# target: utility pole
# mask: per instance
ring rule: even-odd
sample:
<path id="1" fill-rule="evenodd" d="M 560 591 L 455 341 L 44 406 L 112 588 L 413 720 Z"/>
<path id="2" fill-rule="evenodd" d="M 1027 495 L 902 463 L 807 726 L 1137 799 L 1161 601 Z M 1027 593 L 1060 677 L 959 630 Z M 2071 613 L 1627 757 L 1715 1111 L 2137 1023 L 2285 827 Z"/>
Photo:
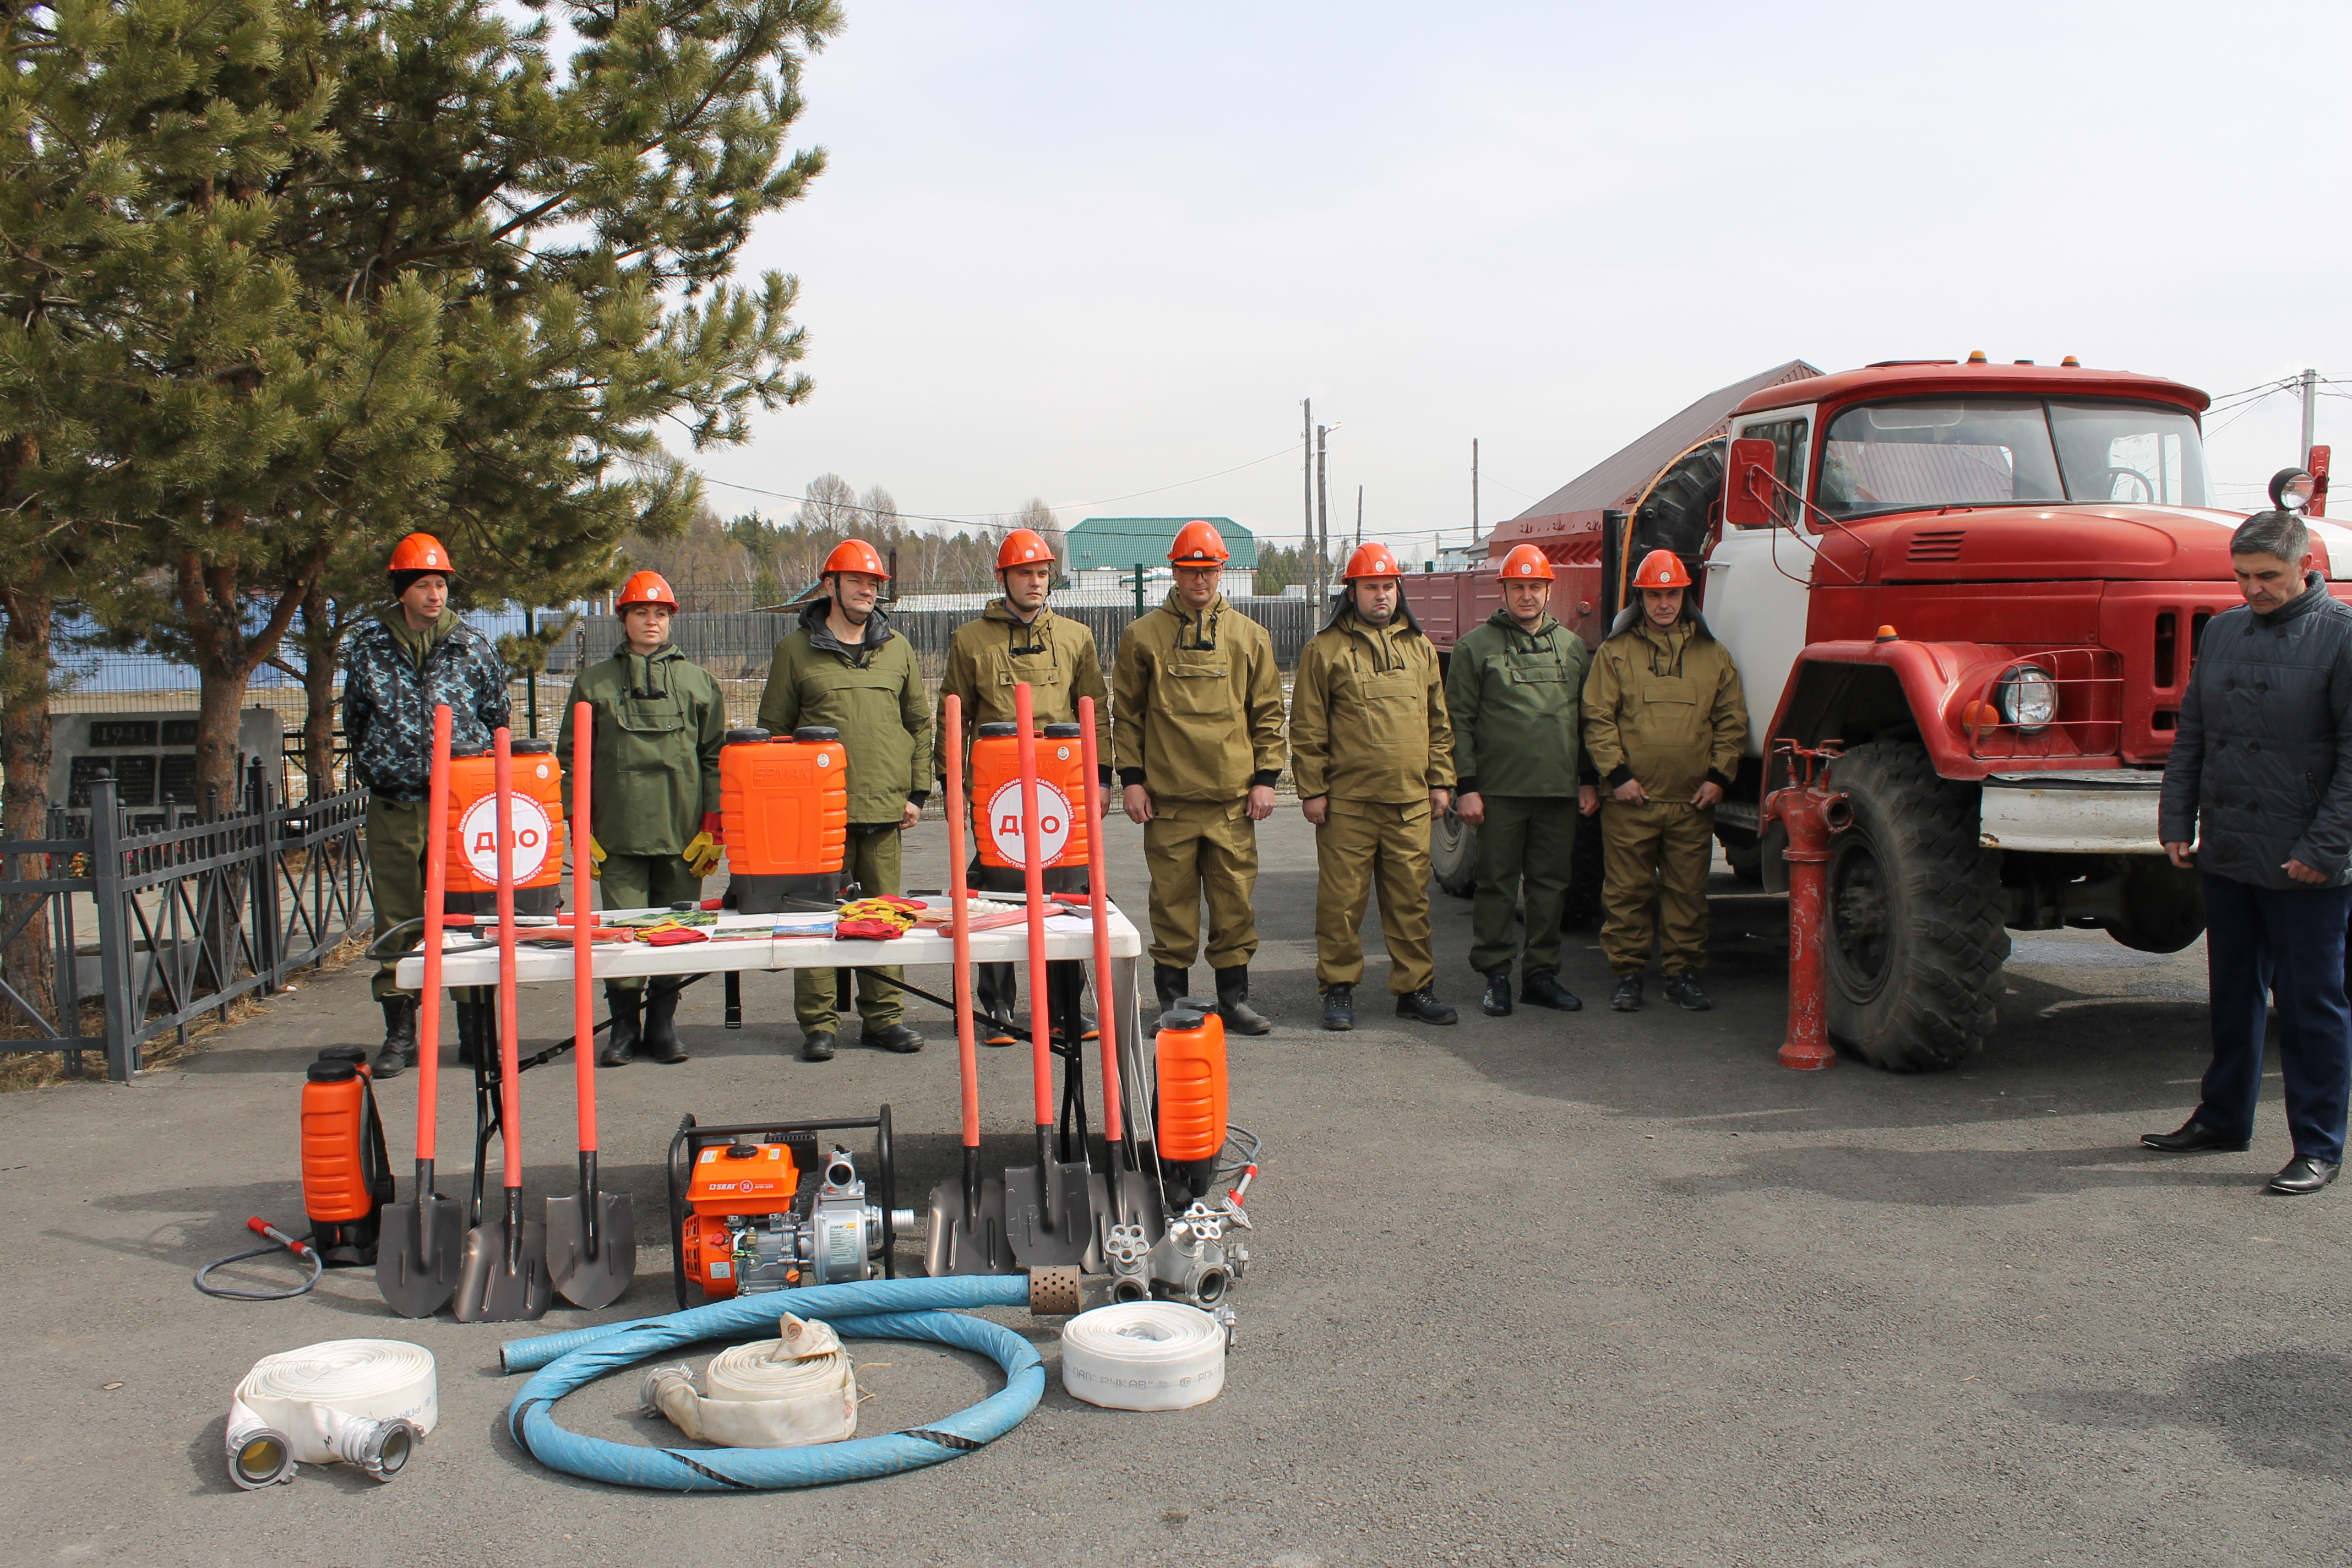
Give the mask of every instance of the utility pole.
<path id="1" fill-rule="evenodd" d="M 1303 422 L 1302 430 L 1303 545 L 1312 554 L 1314 542 L 1314 466 L 1313 430 L 1310 399 L 1302 399 Z M 1309 578 L 1312 598 L 1319 602 L 1323 596 L 1324 584 L 1322 564 L 1318 555 L 1311 565 Z"/>
<path id="2" fill-rule="evenodd" d="M 1474 547 L 1478 536 L 1480 525 L 1479 468 L 1479 443 L 1477 438 L 1473 438 L 1473 456 L 1471 467 L 1472 513 L 1471 527 Z"/>
<path id="3" fill-rule="evenodd" d="M 1364 487 L 1360 484 L 1359 489 L 1356 526 L 1354 539 L 1355 547 L 1360 549 L 1363 541 Z"/>
<path id="4" fill-rule="evenodd" d="M 1318 576 L 1320 581 L 1328 569 L 1328 426 L 1317 426 L 1316 430 L 1316 465 L 1315 477 Z"/>
<path id="5" fill-rule="evenodd" d="M 2315 437 L 2315 399 L 2318 388 L 2318 379 L 2315 368 L 2306 368 L 2301 377 L 2302 416 L 2301 445 L 2298 460 L 2300 466 L 2307 470 L 2311 461 L 2311 455 Z"/>

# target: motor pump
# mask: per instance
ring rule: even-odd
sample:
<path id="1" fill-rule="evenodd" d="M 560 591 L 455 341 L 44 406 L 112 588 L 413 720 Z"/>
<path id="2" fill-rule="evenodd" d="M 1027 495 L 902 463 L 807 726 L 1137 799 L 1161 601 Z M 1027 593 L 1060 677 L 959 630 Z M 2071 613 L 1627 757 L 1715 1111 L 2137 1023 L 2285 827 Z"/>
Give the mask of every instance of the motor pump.
<path id="1" fill-rule="evenodd" d="M 868 1202 L 866 1185 L 848 1150 L 835 1145 L 817 1173 L 817 1183 L 804 1201 L 796 1195 L 803 1182 L 790 1145 L 740 1137 L 727 1145 L 700 1150 L 687 1191 L 690 1208 L 681 1236 L 687 1276 L 711 1300 L 815 1285 L 862 1281 L 875 1277 L 887 1234 L 883 1209 Z M 897 1217 L 900 1228 L 911 1226 L 911 1213 Z"/>

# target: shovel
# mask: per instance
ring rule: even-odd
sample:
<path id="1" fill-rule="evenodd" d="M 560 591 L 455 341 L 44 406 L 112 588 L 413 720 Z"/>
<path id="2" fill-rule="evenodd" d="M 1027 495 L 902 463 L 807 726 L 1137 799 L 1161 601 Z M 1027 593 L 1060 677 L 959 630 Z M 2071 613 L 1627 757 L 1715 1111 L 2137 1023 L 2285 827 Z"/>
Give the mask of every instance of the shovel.
<path id="1" fill-rule="evenodd" d="M 1055 1110 L 1051 1069 L 1052 1052 L 1046 974 L 1043 857 L 1032 689 L 1026 682 L 1014 688 L 1023 827 L 1036 1150 L 1036 1164 L 1007 1169 L 1004 1177 L 1007 1240 L 1017 1264 L 1025 1268 L 1085 1266 L 1095 1242 L 1085 1162 L 1066 1164 L 1057 1160 L 1053 1143 Z"/>
<path id="2" fill-rule="evenodd" d="M 458 1280 L 464 1222 L 459 1203 L 434 1192 L 439 1034 L 442 1013 L 443 914 L 446 884 L 447 832 L 446 826 L 452 729 L 451 710 L 446 704 L 436 708 L 427 815 L 422 995 L 418 1028 L 418 1062 L 415 1202 L 387 1205 L 381 1213 L 376 1282 L 388 1305 L 409 1319 L 433 1316 L 451 1298 Z"/>
<path id="3" fill-rule="evenodd" d="M 574 1047 L 579 1143 L 580 1188 L 576 1195 L 551 1196 L 546 1202 L 546 1254 L 554 1290 L 579 1308 L 594 1310 L 616 1300 L 633 1284 L 635 1264 L 633 1195 L 599 1189 L 593 1049 Z M 574 704 L 572 843 L 574 848 L 572 942 L 575 1041 L 593 1041 L 594 1035 L 592 997 L 593 921 L 588 918 L 590 857 L 583 851 L 591 837 L 591 705 L 584 701 Z"/>
<path id="4" fill-rule="evenodd" d="M 1123 1131 L 1125 1110 L 1118 1040 L 1132 1014 L 1114 1018 L 1109 932 L 1108 928 L 1107 856 L 1102 847 L 1103 808 L 1093 699 L 1081 697 L 1078 705 L 1085 780 L 1084 807 L 1093 849 L 1088 880 L 1106 1132 L 1104 1171 L 1091 1178 L 1089 1194 L 1097 1257 L 1102 1255 L 1113 1226 L 1142 1227 L 1146 1242 L 1157 1242 L 1165 1228 L 1162 1198 L 1156 1183 L 1129 1163 Z"/>
<path id="5" fill-rule="evenodd" d="M 519 1122 L 519 1084 L 510 732 L 502 726 L 494 732 L 494 777 L 499 963 L 498 1025 L 501 1068 L 499 1124 L 503 1152 L 504 1214 L 499 1219 L 484 1216 L 466 1237 L 454 1315 L 462 1322 L 535 1321 L 549 1308 L 552 1289 L 547 1268 L 545 1226 L 523 1221 Z"/>
<path id="6" fill-rule="evenodd" d="M 971 1008 L 970 927 L 966 864 L 961 716 L 960 698 L 950 693 L 944 698 L 946 785 L 953 950 L 951 1010 L 958 1021 L 962 1112 L 962 1177 L 941 1182 L 930 1192 L 925 1268 L 930 1276 L 1013 1273 L 1017 1270 L 1005 1235 L 1005 1195 L 1003 1183 L 980 1175 L 977 1059 Z"/>

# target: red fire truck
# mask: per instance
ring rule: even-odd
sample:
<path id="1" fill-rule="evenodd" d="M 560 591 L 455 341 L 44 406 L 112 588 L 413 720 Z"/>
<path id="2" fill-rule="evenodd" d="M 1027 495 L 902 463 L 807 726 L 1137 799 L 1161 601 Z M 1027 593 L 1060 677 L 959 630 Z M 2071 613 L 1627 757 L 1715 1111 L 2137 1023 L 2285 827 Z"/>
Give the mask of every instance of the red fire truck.
<path id="1" fill-rule="evenodd" d="M 2156 836 L 2160 774 L 2200 635 L 2211 616 L 2238 604 L 2226 546 L 2242 515 L 2211 507 L 2200 439 L 2201 391 L 2158 377 L 2063 364 L 1997 363 L 1969 360 L 1887 362 L 1833 374 L 1768 374 L 1701 438 L 1656 468 L 1622 505 L 1524 516 L 1495 529 L 1489 556 L 1534 542 L 1560 567 L 1554 613 L 1595 642 L 1620 609 L 1628 564 L 1655 547 L 1684 556 L 1711 628 L 1738 660 L 1749 706 L 1747 755 L 1717 829 L 1733 870 L 1775 892 L 1787 887 L 1778 829 L 1759 837 L 1760 798 L 1785 780 L 1773 742 L 1843 742 L 1831 776 L 1856 808 L 1828 868 L 1827 1018 L 1834 1040 L 1882 1067 L 1908 1071 L 1948 1067 L 1979 1047 L 1995 1016 L 1996 980 L 2014 930 L 2102 929 L 2128 948 L 2169 953 L 2203 931 L 2200 883 L 2165 859 Z M 1499 602 L 1486 572 L 1409 575 L 1407 600 L 1442 650 Z M 1440 881 L 1466 892 L 1474 830 L 1450 820 L 1434 829 Z M 2340 548 L 2352 566 L 2352 531 L 2313 519 L 2316 566 Z"/>

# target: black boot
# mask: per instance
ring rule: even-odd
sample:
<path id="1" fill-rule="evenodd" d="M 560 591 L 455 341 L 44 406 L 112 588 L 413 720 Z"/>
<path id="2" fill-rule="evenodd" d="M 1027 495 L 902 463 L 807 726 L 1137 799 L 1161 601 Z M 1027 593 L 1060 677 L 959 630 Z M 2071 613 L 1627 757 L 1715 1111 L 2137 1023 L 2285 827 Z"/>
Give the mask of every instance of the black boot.
<path id="1" fill-rule="evenodd" d="M 667 1065 L 683 1062 L 689 1059 L 676 1031 L 674 1017 L 680 988 L 656 981 L 649 985 L 646 999 L 641 1050 L 651 1059 Z"/>
<path id="2" fill-rule="evenodd" d="M 1351 1030 L 1354 1026 L 1352 984 L 1335 984 L 1326 988 L 1323 994 L 1322 1026 L 1326 1029 L 1338 1031 Z"/>
<path id="3" fill-rule="evenodd" d="M 598 1056 L 598 1066 L 617 1067 L 632 1061 L 640 1037 L 640 1015 L 645 996 L 643 987 L 625 988 L 608 984 L 605 993 L 608 1013 L 612 1021 L 605 1043 Z"/>
<path id="4" fill-rule="evenodd" d="M 836 1047 L 836 1035 L 835 1031 L 820 1029 L 810 1031 L 805 1035 L 801 1051 L 801 1059 L 809 1062 L 822 1062 L 833 1059 Z"/>
<path id="5" fill-rule="evenodd" d="M 1619 975 L 1611 1001 L 1612 1009 L 1622 1012 L 1636 1012 L 1642 1009 L 1643 1003 L 1643 978 L 1639 973 Z"/>
<path id="6" fill-rule="evenodd" d="M 417 1064 L 417 1026 L 419 998 L 403 994 L 381 1000 L 385 1022 L 385 1037 L 380 1051 L 372 1063 L 372 1073 L 377 1080 L 389 1079 Z"/>
<path id="7" fill-rule="evenodd" d="M 1215 969 L 1218 1010 L 1229 1032 L 1247 1036 L 1263 1036 L 1272 1031 L 1270 1022 L 1248 1005 L 1248 972 L 1246 964 Z"/>
<path id="8" fill-rule="evenodd" d="M 1189 969 L 1159 964 L 1155 962 L 1153 968 L 1153 982 L 1160 1012 L 1164 1013 L 1171 1009 L 1179 999 L 1186 995 L 1189 986 Z"/>
<path id="9" fill-rule="evenodd" d="M 984 1047 L 1008 1047 L 1016 1043 L 1014 1035 L 1004 1026 L 1012 1019 L 1016 993 L 1015 967 L 1008 963 L 974 964 L 972 991 L 976 1037 Z"/>
<path id="10" fill-rule="evenodd" d="M 1396 1016 L 1433 1025 L 1451 1025 L 1456 1022 L 1457 1014 L 1454 1008 L 1437 1000 L 1429 987 L 1423 987 L 1413 992 L 1399 995 L 1396 1000 Z"/>
<path id="11" fill-rule="evenodd" d="M 1509 966 L 1506 965 L 1487 974 L 1486 990 L 1481 1001 L 1482 1012 L 1490 1016 L 1507 1016 L 1512 1015 L 1513 1007 Z"/>
<path id="12" fill-rule="evenodd" d="M 1527 974 L 1520 991 L 1520 1001 L 1562 1011 L 1572 1012 L 1581 1010 L 1581 1001 L 1561 984 L 1555 973 L 1545 972 Z"/>
<path id="13" fill-rule="evenodd" d="M 471 997 L 467 990 L 460 990 L 457 994 L 455 1008 L 457 1041 L 457 1060 L 459 1066 L 472 1067 L 488 1062 L 490 1053 L 484 1053 L 483 1043 L 489 1037 L 487 1024 L 489 1009 Z"/>

